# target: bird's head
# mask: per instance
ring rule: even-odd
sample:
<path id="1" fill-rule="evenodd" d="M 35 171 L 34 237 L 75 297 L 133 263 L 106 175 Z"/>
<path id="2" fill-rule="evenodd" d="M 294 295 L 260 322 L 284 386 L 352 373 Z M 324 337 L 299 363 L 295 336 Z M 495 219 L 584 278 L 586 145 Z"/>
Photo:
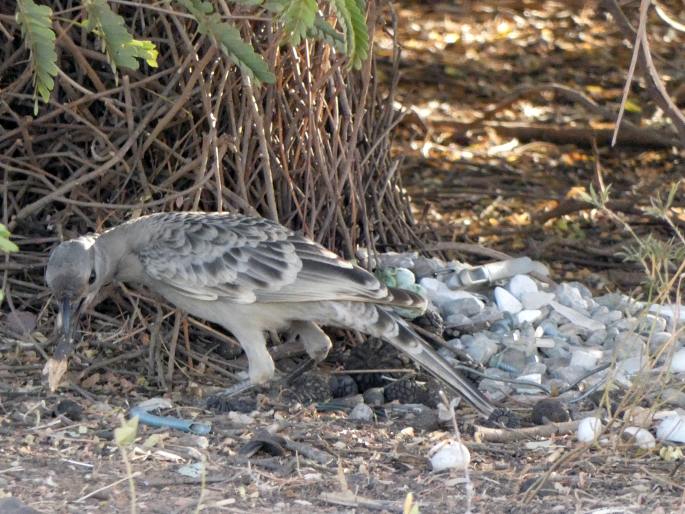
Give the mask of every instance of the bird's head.
<path id="1" fill-rule="evenodd" d="M 49 258 L 45 274 L 46 282 L 58 303 L 59 311 L 57 323 L 62 332 L 63 338 L 59 341 L 55 350 L 55 358 L 62 360 L 69 356 L 73 351 L 73 335 L 84 300 L 88 303 L 96 293 L 98 288 L 94 247 L 95 238 L 88 236 L 63 242 L 54 249 Z"/>

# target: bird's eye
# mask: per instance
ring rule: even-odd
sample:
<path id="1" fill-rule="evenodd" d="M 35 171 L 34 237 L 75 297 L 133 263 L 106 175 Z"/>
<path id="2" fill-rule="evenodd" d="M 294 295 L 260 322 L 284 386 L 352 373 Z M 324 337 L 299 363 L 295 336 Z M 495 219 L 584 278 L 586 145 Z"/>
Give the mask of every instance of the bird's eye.
<path id="1" fill-rule="evenodd" d="M 88 283 L 92 286 L 94 283 L 96 279 L 96 274 L 95 270 L 92 270 L 89 277 Z"/>

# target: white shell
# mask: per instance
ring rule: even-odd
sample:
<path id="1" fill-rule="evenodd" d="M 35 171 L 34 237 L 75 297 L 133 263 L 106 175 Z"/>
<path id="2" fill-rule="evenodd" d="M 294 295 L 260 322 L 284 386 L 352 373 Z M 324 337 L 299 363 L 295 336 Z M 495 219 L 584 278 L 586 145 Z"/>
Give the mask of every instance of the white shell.
<path id="1" fill-rule="evenodd" d="M 467 468 L 470 462 L 470 453 L 467 447 L 463 444 L 455 440 L 448 441 L 439 443 L 432 448 L 429 452 L 432 469 L 435 471 L 441 471 L 447 469 L 456 469 L 463 470 Z"/>
<path id="2" fill-rule="evenodd" d="M 656 441 L 653 435 L 649 431 L 639 427 L 632 426 L 624 429 L 624 433 L 631 435 L 635 440 L 637 446 L 643 449 L 648 449 L 656 447 Z"/>
<path id="3" fill-rule="evenodd" d="M 595 417 L 589 417 L 582 419 L 578 426 L 577 433 L 577 439 L 581 442 L 589 443 L 595 440 L 600 435 L 603 428 L 601 420 Z"/>

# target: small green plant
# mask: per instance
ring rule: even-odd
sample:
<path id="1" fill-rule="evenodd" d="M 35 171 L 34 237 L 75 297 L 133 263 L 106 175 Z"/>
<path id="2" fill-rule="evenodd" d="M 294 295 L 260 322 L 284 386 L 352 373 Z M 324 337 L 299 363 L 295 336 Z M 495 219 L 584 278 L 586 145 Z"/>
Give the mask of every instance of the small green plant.
<path id="1" fill-rule="evenodd" d="M 33 0 L 17 0 L 16 18 L 21 28 L 24 43 L 28 47 L 34 70 L 33 74 L 34 96 L 34 115 L 37 114 L 38 106 L 37 94 L 41 97 L 44 103 L 48 102 L 50 94 L 54 86 L 54 77 L 58 74 L 57 57 L 55 49 L 55 34 L 52 28 L 52 11 L 48 6 L 34 4 Z"/>
<path id="2" fill-rule="evenodd" d="M 97 36 L 101 43 L 103 52 L 106 54 L 112 70 L 116 72 L 117 66 L 133 69 L 138 69 L 138 59 L 143 59 L 150 67 L 157 67 L 157 60 L 158 52 L 155 46 L 151 41 L 135 39 L 127 30 L 122 17 L 113 12 L 105 0 L 88 0 L 84 4 L 88 16 L 83 25 Z"/>
<path id="3" fill-rule="evenodd" d="M 8 253 L 17 252 L 19 249 L 17 245 L 9 239 L 11 235 L 8 229 L 2 224 L 0 224 L 0 248 L 3 252 Z M 4 298 L 4 294 L 2 290 L 0 290 L 0 303 Z"/>
<path id="4" fill-rule="evenodd" d="M 351 67 L 359 70 L 369 54 L 369 35 L 365 17 L 365 0 L 329 0 L 325 2 L 314 0 L 237 0 L 235 3 L 263 9 L 271 13 L 276 23 L 282 26 L 286 41 L 297 45 L 304 39 L 320 39 L 339 51 L 346 53 Z M 157 67 L 158 49 L 152 41 L 136 39 L 128 30 L 122 17 L 113 11 L 106 0 L 83 0 L 85 15 L 81 25 L 97 37 L 114 73 L 120 67 L 137 70 L 141 59 L 152 67 Z M 32 0 L 17 0 L 16 19 L 21 28 L 23 40 L 30 53 L 30 61 L 33 68 L 34 100 L 34 116 L 38 110 L 38 97 L 46 104 L 54 87 L 54 78 L 60 73 L 55 46 L 55 33 L 52 27 L 53 12 L 48 6 L 37 4 Z M 176 0 L 168 3 L 182 6 L 197 24 L 199 33 L 208 37 L 247 75 L 258 83 L 275 83 L 275 77 L 265 60 L 248 42 L 244 41 L 238 28 L 224 19 L 210 0 Z M 343 33 L 338 32 L 323 16 L 323 4 L 327 4 L 334 13 Z"/>
<path id="5" fill-rule="evenodd" d="M 126 469 L 130 493 L 130 510 L 131 514 L 136 514 L 137 509 L 136 502 L 136 493 L 134 477 L 130 461 L 128 457 L 128 452 L 127 447 L 133 444 L 137 436 L 139 421 L 138 415 L 126 420 L 122 419 L 121 426 L 114 430 L 114 439 L 121 453 Z"/>
<path id="6" fill-rule="evenodd" d="M 677 193 L 682 184 L 682 180 L 672 184 L 666 197 L 656 196 L 650 199 L 651 206 L 644 211 L 647 215 L 667 223 L 673 231 L 674 237 L 666 241 L 656 238 L 650 234 L 646 236 L 640 236 L 623 217 L 609 208 L 610 193 L 611 185 L 602 188 L 598 191 L 590 184 L 589 193 L 582 196 L 584 200 L 603 212 L 626 230 L 634 240 L 634 244 L 626 246 L 622 254 L 625 260 L 640 263 L 646 275 L 645 283 L 648 288 L 648 299 L 653 299 L 657 294 L 662 295 L 671 287 L 678 273 L 682 272 L 682 268 L 685 261 L 685 237 L 679 227 L 674 223 L 671 210 Z"/>

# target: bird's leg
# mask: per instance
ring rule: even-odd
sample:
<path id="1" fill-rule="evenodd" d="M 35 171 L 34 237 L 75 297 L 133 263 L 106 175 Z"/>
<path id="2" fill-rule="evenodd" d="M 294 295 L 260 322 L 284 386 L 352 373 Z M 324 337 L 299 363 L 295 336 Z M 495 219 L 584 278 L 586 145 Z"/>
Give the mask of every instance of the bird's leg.
<path id="1" fill-rule="evenodd" d="M 219 407 L 220 410 L 232 410 L 225 406 L 225 401 L 229 398 L 237 396 L 258 386 L 268 383 L 273 377 L 275 373 L 275 366 L 272 358 L 266 348 L 266 340 L 264 334 L 261 330 L 242 329 L 238 330 L 232 327 L 232 332 L 241 345 L 247 357 L 248 363 L 248 370 L 249 380 L 240 382 L 209 397 L 207 401 L 208 406 Z"/>
<path id="2" fill-rule="evenodd" d="M 256 385 L 264 384 L 270 381 L 273 377 L 275 373 L 275 367 L 274 362 L 266 347 L 266 340 L 262 331 L 256 331 L 246 337 L 233 333 L 239 341 L 247 357 L 249 369 L 248 370 L 249 380 L 251 384 Z"/>
<path id="3" fill-rule="evenodd" d="M 332 346 L 332 342 L 325 332 L 315 323 L 310 321 L 295 321 L 290 324 L 289 331 L 290 335 L 300 340 L 303 344 L 306 352 L 316 363 L 323 361 L 327 356 Z"/>
<path id="4" fill-rule="evenodd" d="M 290 384 L 295 379 L 313 367 L 313 365 L 323 361 L 327 356 L 332 346 L 332 342 L 328 336 L 316 323 L 309 321 L 293 321 L 288 328 L 289 339 L 294 339 L 300 341 L 303 345 L 307 354 L 310 358 L 299 365 L 279 381 L 284 384 Z"/>

